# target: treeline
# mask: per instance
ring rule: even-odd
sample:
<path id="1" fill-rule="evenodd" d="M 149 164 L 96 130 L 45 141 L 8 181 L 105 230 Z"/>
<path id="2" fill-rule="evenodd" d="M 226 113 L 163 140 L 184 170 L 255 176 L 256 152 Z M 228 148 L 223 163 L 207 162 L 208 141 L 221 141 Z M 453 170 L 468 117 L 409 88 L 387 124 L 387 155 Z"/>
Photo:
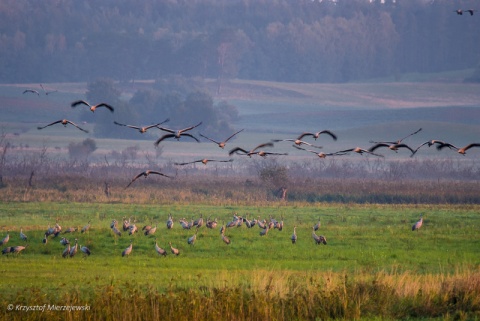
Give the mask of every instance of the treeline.
<path id="1" fill-rule="evenodd" d="M 122 92 L 116 87 L 112 79 L 99 79 L 89 83 L 88 82 L 86 96 L 90 101 L 107 102 L 115 106 L 114 118 L 110 113 L 99 113 L 95 115 L 91 113 L 84 113 L 82 120 L 94 124 L 94 136 L 105 138 L 136 139 L 145 139 L 158 138 L 158 129 L 155 137 L 149 131 L 141 135 L 137 129 L 131 129 L 114 124 L 114 121 L 121 124 L 138 126 L 143 125 L 148 125 L 165 122 L 162 126 L 173 129 L 179 129 L 191 126 L 202 122 L 202 131 L 204 135 L 218 137 L 230 135 L 233 131 L 232 123 L 239 118 L 238 109 L 226 101 L 220 101 L 215 104 L 211 95 L 186 79 L 179 77 L 168 78 L 168 85 L 158 80 L 150 89 L 137 90 L 131 99 L 126 101 L 120 97 Z"/>
<path id="2" fill-rule="evenodd" d="M 96 1 L 50 0 L 2 0 L 0 6 L 0 82 L 39 82 L 90 81 L 102 77 L 126 81 L 142 78 L 157 79 L 174 75 L 217 79 L 237 78 L 295 82 L 343 82 L 376 77 L 397 76 L 407 72 L 435 72 L 476 67 L 479 63 L 480 13 L 456 15 L 455 10 L 474 8 L 476 1 L 388 1 L 346 0 L 326 1 L 298 0 L 294 1 L 220 0 L 193 1 L 169 0 L 100 0 Z M 469 80 L 477 82 L 480 78 L 479 68 Z"/>

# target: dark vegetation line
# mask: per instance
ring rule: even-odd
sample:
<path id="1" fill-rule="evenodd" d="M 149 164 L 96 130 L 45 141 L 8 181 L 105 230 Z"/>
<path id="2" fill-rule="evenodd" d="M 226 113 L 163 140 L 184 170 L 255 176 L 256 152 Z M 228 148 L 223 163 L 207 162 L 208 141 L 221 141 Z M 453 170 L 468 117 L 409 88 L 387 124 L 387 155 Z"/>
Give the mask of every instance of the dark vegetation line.
<path id="1" fill-rule="evenodd" d="M 137 202 L 142 203 L 195 202 L 216 204 L 221 203 L 280 202 L 284 197 L 287 202 L 307 202 L 403 204 L 480 204 L 480 171 L 476 163 L 462 160 L 447 160 L 429 159 L 398 161 L 371 160 L 367 161 L 326 159 L 284 164 L 276 159 L 266 159 L 247 161 L 237 160 L 205 168 L 203 164 L 177 167 L 173 162 L 151 165 L 171 178 L 152 177 L 139 179 L 126 190 L 125 186 L 141 171 L 138 166 L 119 161 L 105 164 L 32 157 L 23 159 L 11 158 L 3 164 L 0 184 L 2 201 L 43 201 L 110 202 Z"/>
<path id="2" fill-rule="evenodd" d="M 343 82 L 382 77 L 401 80 L 403 74 L 412 72 L 425 73 L 477 68 L 468 81 L 479 81 L 480 73 L 478 55 L 478 14 L 457 15 L 458 5 L 449 1 L 379 1 L 347 0 L 327 1 L 237 1 L 223 0 L 201 1 L 147 1 L 137 0 L 81 2 L 75 1 L 22 1 L 8 0 L 0 9 L 0 57 L 0 82 L 6 83 L 86 81 L 100 77 L 108 77 L 122 81 L 137 79 L 155 79 L 172 76 L 230 79 L 235 78 L 289 82 Z M 476 1 L 462 1 L 463 5 L 474 5 Z"/>

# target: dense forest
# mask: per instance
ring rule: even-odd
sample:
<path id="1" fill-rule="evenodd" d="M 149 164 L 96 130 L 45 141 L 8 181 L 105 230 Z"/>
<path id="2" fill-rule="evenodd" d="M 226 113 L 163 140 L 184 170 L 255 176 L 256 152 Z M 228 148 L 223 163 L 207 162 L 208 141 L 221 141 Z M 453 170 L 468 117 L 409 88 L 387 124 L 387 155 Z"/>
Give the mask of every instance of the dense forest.
<path id="1" fill-rule="evenodd" d="M 344 82 L 381 77 L 397 77 L 406 72 L 435 72 L 477 67 L 477 78 L 480 59 L 480 12 L 457 14 L 456 9 L 475 9 L 476 1 L 404 0 L 371 1 L 367 0 L 192 0 L 1 0 L 0 6 L 0 82 L 37 82 L 92 81 L 100 77 L 124 81 L 136 79 L 160 79 L 166 76 L 179 75 L 184 77 L 256 79 L 291 82 Z"/>

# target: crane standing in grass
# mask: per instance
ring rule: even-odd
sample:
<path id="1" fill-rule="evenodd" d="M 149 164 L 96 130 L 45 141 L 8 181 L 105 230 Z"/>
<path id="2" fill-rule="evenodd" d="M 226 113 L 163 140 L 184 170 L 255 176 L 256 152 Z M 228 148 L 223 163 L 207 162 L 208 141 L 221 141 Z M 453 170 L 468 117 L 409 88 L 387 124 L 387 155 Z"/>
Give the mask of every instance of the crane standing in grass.
<path id="1" fill-rule="evenodd" d="M 20 232 L 20 239 L 26 242 L 27 240 L 28 242 L 28 237 L 23 233 L 23 229 L 21 227 Z"/>
<path id="2" fill-rule="evenodd" d="M 417 231 L 422 227 L 423 223 L 423 216 L 421 216 L 419 220 L 412 226 L 412 231 Z"/>
<path id="3" fill-rule="evenodd" d="M 70 245 L 70 243 L 67 243 L 65 248 L 63 252 L 62 251 L 62 256 L 63 258 L 67 258 L 69 256 L 71 248 Z"/>
<path id="4" fill-rule="evenodd" d="M 75 244 L 70 250 L 69 256 L 71 257 L 75 256 L 78 250 L 78 241 L 79 240 L 75 239 Z"/>
<path id="5" fill-rule="evenodd" d="M 81 253 L 82 252 L 84 253 L 84 257 L 89 256 L 90 256 L 91 252 L 88 247 L 84 246 L 80 246 Z"/>
<path id="6" fill-rule="evenodd" d="M 224 243 L 228 245 L 231 243 L 230 239 L 226 236 L 225 237 L 224 231 L 224 229 L 221 234 L 221 237 Z"/>
<path id="7" fill-rule="evenodd" d="M 9 236 L 9 231 L 7 231 L 7 235 L 0 241 L 0 246 L 2 246 L 8 243 L 10 237 Z"/>
<path id="8" fill-rule="evenodd" d="M 177 257 L 180 253 L 180 251 L 176 248 L 173 247 L 171 242 L 169 242 L 170 247 L 172 254 L 176 255 Z"/>
<path id="9" fill-rule="evenodd" d="M 173 218 L 171 214 L 170 213 L 166 224 L 167 225 L 167 229 L 172 229 L 174 224 Z"/>
<path id="10" fill-rule="evenodd" d="M 294 226 L 293 234 L 292 234 L 291 238 L 292 244 L 296 244 L 297 238 L 296 230 L 296 226 Z"/>
<path id="11" fill-rule="evenodd" d="M 82 228 L 81 233 L 85 233 L 89 230 L 91 225 L 90 226 L 91 221 L 89 220 L 87 224 Z"/>
<path id="12" fill-rule="evenodd" d="M 188 244 L 193 245 L 194 245 L 194 244 L 196 240 L 198 231 L 198 226 L 194 234 L 194 235 L 188 238 Z"/>
<path id="13" fill-rule="evenodd" d="M 122 253 L 122 257 L 127 256 L 129 256 L 131 254 L 133 247 L 133 242 L 132 240 L 130 244 Z"/>
<path id="14" fill-rule="evenodd" d="M 164 249 L 158 246 L 157 240 L 155 237 L 155 248 L 156 252 L 160 255 L 166 256 L 167 255 L 167 251 Z"/>

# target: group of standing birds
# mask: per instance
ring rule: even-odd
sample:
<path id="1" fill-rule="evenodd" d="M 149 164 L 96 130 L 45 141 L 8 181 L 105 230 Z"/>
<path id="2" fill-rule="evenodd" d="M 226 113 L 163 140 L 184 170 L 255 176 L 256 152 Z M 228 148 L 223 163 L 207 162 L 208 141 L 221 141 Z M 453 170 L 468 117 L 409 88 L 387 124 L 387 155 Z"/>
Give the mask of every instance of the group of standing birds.
<path id="1" fill-rule="evenodd" d="M 223 223 L 220 229 L 221 240 L 227 245 L 231 244 L 231 239 L 224 234 L 228 228 L 245 226 L 251 228 L 257 225 L 261 230 L 259 236 L 266 236 L 271 228 L 283 231 L 283 218 L 280 222 L 270 216 L 270 220 L 259 220 L 261 218 L 250 220 L 246 217 L 239 216 L 235 213 L 232 220 L 227 223 Z M 91 252 L 87 246 L 80 245 L 76 237 L 73 246 L 64 234 L 77 232 L 77 228 L 69 228 L 63 231 L 58 222 L 52 227 L 49 226 L 44 235 L 43 243 L 46 244 L 49 236 L 56 237 L 61 234 L 64 235 L 59 242 L 64 248 L 61 254 L 63 258 L 72 258 L 80 251 L 84 257 L 90 256 Z M 192 246 L 196 244 L 198 231 L 204 225 L 209 229 L 215 229 L 217 226 L 217 219 L 211 220 L 209 216 L 205 223 L 201 214 L 197 220 L 193 219 L 189 222 L 184 219 L 179 219 L 182 229 L 189 230 L 195 227 L 195 231 L 193 235 L 186 238 L 187 244 Z M 327 245 L 327 240 L 325 236 L 316 234 L 321 228 L 320 218 L 317 223 L 312 226 L 312 237 L 315 244 L 320 244 Z M 2 254 L 17 254 L 26 249 L 27 245 L 8 246 L 2 249 Z M 136 229 L 136 224 L 129 219 L 124 218 L 122 229 L 131 236 L 133 235 L 132 230 Z M 153 242 L 156 254 L 167 257 L 168 251 L 158 245 L 156 236 Z M 146 225 L 142 228 L 145 236 L 150 236 L 154 235 L 157 229 L 157 224 L 154 226 Z M 133 247 L 134 239 L 130 239 L 130 243 L 121 253 L 122 257 L 128 257 L 133 251 Z M 293 233 L 290 238 L 293 245 L 297 244 L 298 240 L 297 230 L 298 226 L 294 224 L 293 229 Z M 418 231 L 423 225 L 424 219 L 422 214 L 417 222 L 412 227 L 412 231 Z M 122 234 L 117 227 L 117 221 L 113 220 L 110 226 L 115 235 L 121 236 Z M 166 222 L 167 230 L 172 229 L 174 225 L 174 219 L 170 213 Z M 168 242 L 171 254 L 176 256 L 180 255 L 180 250 L 172 245 L 171 241 Z M 10 230 L 0 242 L 0 246 L 5 246 L 10 240 Z M 26 243 L 29 239 L 23 232 L 22 227 L 19 234 L 19 238 Z M 86 233 L 90 227 L 90 221 L 81 229 L 81 233 Z"/>

